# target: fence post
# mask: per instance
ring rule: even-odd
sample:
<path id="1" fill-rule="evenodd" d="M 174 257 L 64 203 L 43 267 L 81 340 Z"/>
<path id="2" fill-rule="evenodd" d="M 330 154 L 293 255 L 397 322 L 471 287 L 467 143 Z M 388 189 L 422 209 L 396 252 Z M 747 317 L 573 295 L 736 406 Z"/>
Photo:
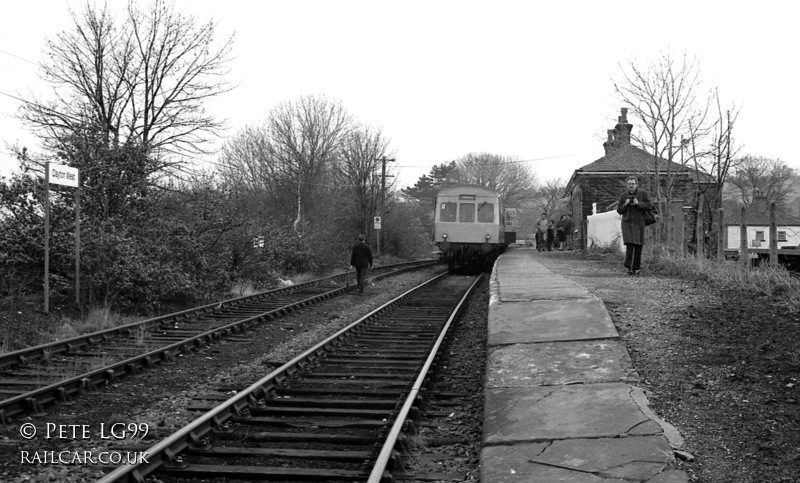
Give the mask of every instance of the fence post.
<path id="1" fill-rule="evenodd" d="M 704 199 L 703 196 L 699 196 L 698 202 L 698 206 L 696 222 L 696 255 L 701 258 L 704 256 L 705 242 L 704 230 L 703 209 L 704 209 L 703 204 Z"/>
<path id="2" fill-rule="evenodd" d="M 670 214 L 669 233 L 668 238 L 669 236 L 669 246 L 674 246 L 675 242 L 675 216 L 674 214 Z"/>
<path id="3" fill-rule="evenodd" d="M 740 237 L 739 256 L 740 262 L 744 264 L 746 267 L 749 266 L 749 258 L 747 242 L 747 234 L 746 211 L 745 207 L 741 207 L 740 226 Z"/>
<path id="4" fill-rule="evenodd" d="M 717 248 L 717 259 L 720 261 L 724 261 L 725 257 L 724 253 L 725 245 L 725 240 L 727 236 L 724 225 L 724 209 L 719 207 L 718 212 L 718 225 Z"/>
<path id="5" fill-rule="evenodd" d="M 686 255 L 686 233 L 687 213 L 685 209 L 683 209 L 682 212 L 681 235 L 681 243 L 680 241 L 681 249 L 681 255 L 684 256 Z"/>
<path id="6" fill-rule="evenodd" d="M 769 242 L 770 266 L 774 267 L 778 265 L 777 231 L 776 222 L 776 206 L 774 202 L 770 206 Z"/>

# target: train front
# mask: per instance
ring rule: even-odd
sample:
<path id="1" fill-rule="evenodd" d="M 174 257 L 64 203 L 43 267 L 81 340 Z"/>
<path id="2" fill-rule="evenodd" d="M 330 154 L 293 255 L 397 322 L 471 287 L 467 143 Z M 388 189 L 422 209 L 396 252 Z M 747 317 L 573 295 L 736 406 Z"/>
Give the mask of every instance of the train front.
<path id="1" fill-rule="evenodd" d="M 481 263 L 492 260 L 504 245 L 503 229 L 498 196 L 495 192 L 475 186 L 460 186 L 440 191 L 437 197 L 435 220 L 435 241 L 441 252 L 443 258 L 451 266 L 464 264 Z"/>

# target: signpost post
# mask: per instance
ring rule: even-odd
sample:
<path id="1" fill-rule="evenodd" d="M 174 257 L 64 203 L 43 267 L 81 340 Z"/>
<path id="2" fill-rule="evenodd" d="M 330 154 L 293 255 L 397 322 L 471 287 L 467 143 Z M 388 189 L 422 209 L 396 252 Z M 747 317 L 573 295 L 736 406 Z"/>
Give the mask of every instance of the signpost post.
<path id="1" fill-rule="evenodd" d="M 379 216 L 375 216 L 374 219 L 374 228 L 377 232 L 377 256 L 380 256 L 381 250 L 380 236 L 381 230 L 381 217 Z"/>
<path id="2" fill-rule="evenodd" d="M 44 217 L 44 254 L 45 258 L 44 263 L 44 312 L 49 314 L 49 239 L 50 225 L 49 189 L 50 183 L 79 188 L 79 173 L 77 168 L 61 165 L 52 165 L 47 161 L 45 166 L 44 197 L 45 210 Z M 80 305 L 80 218 L 79 199 L 80 189 L 76 193 L 76 229 L 75 239 L 76 247 L 75 290 L 76 304 Z"/>

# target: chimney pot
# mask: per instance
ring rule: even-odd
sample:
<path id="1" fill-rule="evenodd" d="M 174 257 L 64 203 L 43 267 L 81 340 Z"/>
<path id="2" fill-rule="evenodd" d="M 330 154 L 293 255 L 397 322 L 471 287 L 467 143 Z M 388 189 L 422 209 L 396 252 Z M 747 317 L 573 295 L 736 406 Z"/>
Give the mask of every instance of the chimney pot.
<path id="1" fill-rule="evenodd" d="M 627 113 L 628 109 L 629 108 L 623 107 L 621 109 L 621 123 L 627 123 Z"/>

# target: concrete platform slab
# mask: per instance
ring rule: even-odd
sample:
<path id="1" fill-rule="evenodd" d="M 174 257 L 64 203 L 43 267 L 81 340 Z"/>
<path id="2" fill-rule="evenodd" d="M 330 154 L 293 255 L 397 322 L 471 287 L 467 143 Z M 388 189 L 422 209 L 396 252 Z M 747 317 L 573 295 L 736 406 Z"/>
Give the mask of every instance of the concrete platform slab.
<path id="1" fill-rule="evenodd" d="M 687 474 L 683 471 L 679 470 L 668 470 L 646 481 L 646 483 L 689 483 L 689 479 Z"/>
<path id="2" fill-rule="evenodd" d="M 577 438 L 604 438 L 622 437 L 632 434 L 642 434 L 640 426 L 652 435 L 662 435 L 661 427 L 644 415 L 631 395 L 632 387 L 622 383 L 561 386 L 548 386 L 536 388 L 487 388 L 485 397 L 484 444 L 489 445 Z"/>
<path id="3" fill-rule="evenodd" d="M 579 341 L 531 344 L 517 344 L 490 348 L 488 357 L 486 388 L 510 387 L 532 387 L 561 384 L 615 382 L 634 382 L 639 379 L 633 367 L 624 344 L 618 340 L 602 340 L 600 341 Z"/>
<path id="4" fill-rule="evenodd" d="M 671 449 L 663 435 L 643 437 L 584 439 L 555 441 L 530 461 L 577 471 L 591 473 L 599 476 L 617 478 L 636 481 L 646 481 L 657 475 L 674 461 Z"/>
<path id="5" fill-rule="evenodd" d="M 565 300 L 587 298 L 592 297 L 588 290 L 576 284 L 551 284 L 544 286 L 533 288 L 529 285 L 513 285 L 507 284 L 498 286 L 498 300 L 501 302 L 526 302 L 536 300 Z"/>
<path id="6" fill-rule="evenodd" d="M 488 327 L 488 342 L 489 346 L 508 344 L 610 338 L 617 338 L 618 334 L 602 301 L 594 297 L 565 301 L 561 300 L 540 301 L 524 303 L 507 303 L 491 304 L 489 308 Z"/>
<path id="7" fill-rule="evenodd" d="M 618 478 L 608 478 L 588 473 L 540 464 L 530 461 L 541 453 L 548 443 L 529 443 L 510 446 L 497 446 L 485 447 L 481 453 L 481 482 L 488 483 L 554 483 L 558 482 L 569 483 L 631 483 Z"/>

